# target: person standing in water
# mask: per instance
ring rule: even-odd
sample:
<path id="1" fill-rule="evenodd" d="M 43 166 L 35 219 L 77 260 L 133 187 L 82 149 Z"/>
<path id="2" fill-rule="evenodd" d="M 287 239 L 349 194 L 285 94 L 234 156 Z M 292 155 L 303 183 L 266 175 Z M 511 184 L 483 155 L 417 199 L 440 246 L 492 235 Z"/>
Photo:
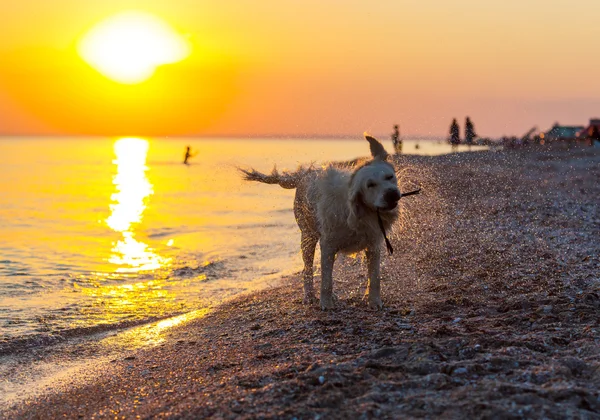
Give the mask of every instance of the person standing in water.
<path id="1" fill-rule="evenodd" d="M 189 165 L 189 159 L 197 155 L 197 151 L 196 153 L 192 153 L 191 151 L 191 147 L 187 145 L 186 150 L 183 163 L 187 165 L 188 163 Z"/>
<path id="2" fill-rule="evenodd" d="M 469 117 L 467 115 L 465 123 L 465 143 L 470 146 L 474 143 L 474 139 L 478 136 L 475 132 L 474 126 Z"/>
<path id="3" fill-rule="evenodd" d="M 459 129 L 458 122 L 457 124 L 456 118 L 454 118 L 450 127 L 449 133 L 450 133 L 449 141 L 452 147 L 452 151 L 455 152 L 457 149 L 460 142 Z"/>
<path id="4" fill-rule="evenodd" d="M 396 154 L 401 154 L 402 152 L 402 141 L 400 137 L 399 125 L 395 124 L 397 125 L 394 125 L 394 132 L 393 132 L 391 137 L 392 137 L 393 146 Z"/>

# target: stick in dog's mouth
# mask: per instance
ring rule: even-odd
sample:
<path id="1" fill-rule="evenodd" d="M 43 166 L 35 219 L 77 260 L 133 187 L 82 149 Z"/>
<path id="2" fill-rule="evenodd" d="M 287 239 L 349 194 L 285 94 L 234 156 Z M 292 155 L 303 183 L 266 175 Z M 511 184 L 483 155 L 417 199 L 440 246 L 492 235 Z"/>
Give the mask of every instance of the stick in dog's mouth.
<path id="1" fill-rule="evenodd" d="M 418 189 L 410 192 L 404 193 L 402 193 L 401 196 L 402 197 L 418 194 L 420 193 L 421 189 L 421 188 Z"/>
<path id="2" fill-rule="evenodd" d="M 419 189 L 406 193 L 402 193 L 400 197 L 401 198 L 406 196 L 415 195 L 420 193 L 421 189 L 419 187 Z M 385 208 L 381 207 L 377 207 L 377 211 L 390 211 L 394 210 L 397 206 L 397 204 L 396 204 L 392 207 Z"/>

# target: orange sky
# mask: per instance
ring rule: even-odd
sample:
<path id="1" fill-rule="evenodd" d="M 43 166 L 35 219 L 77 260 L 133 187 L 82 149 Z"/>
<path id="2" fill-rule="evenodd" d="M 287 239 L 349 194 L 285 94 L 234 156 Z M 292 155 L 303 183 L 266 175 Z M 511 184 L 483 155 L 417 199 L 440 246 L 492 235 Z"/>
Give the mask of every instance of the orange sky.
<path id="1" fill-rule="evenodd" d="M 0 0 L 0 134 L 227 135 L 233 136 L 335 134 L 390 133 L 393 123 L 401 123 L 403 135 L 445 136 L 452 118 L 472 117 L 479 135 L 522 134 L 535 124 L 545 130 L 554 122 L 584 125 L 590 117 L 600 116 L 600 56 L 597 52 L 597 41 L 600 37 L 600 3 L 596 0 L 515 1 L 448 0 L 380 0 L 371 2 L 352 0 L 240 0 L 236 1 L 196 0 L 102 0 Z M 95 23 L 124 10 L 144 11 L 163 19 L 190 42 L 193 53 L 184 61 L 160 67 L 152 79 L 136 85 L 125 85 L 106 78 L 82 60 L 75 49 L 78 41 Z"/>

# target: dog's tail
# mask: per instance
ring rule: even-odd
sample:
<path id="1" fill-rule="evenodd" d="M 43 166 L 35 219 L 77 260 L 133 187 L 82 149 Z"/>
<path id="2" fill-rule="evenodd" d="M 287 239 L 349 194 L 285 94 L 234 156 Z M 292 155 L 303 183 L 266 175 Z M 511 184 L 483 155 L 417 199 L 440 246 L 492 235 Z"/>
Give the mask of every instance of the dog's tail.
<path id="1" fill-rule="evenodd" d="M 301 167 L 294 172 L 285 172 L 279 173 L 275 167 L 270 174 L 264 174 L 253 169 L 245 170 L 247 169 L 237 168 L 242 174 L 244 180 L 250 181 L 254 181 L 269 184 L 276 184 L 286 189 L 293 189 L 297 187 L 299 182 L 310 170 L 310 168 L 306 169 L 306 168 Z"/>

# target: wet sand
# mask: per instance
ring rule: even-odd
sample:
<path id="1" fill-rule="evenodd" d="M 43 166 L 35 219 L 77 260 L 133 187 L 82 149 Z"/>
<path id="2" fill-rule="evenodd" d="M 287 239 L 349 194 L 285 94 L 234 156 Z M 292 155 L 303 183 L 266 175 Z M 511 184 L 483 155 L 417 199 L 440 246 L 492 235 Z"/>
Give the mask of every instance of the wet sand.
<path id="1" fill-rule="evenodd" d="M 160 346 L 132 351 L 89 372 L 83 380 L 64 378 L 42 395 L 19 404 L 3 414 L 8 418 L 319 418 L 400 418 L 423 417 L 462 418 L 600 418 L 600 153 L 597 148 L 573 151 L 476 153 L 434 157 L 398 157 L 404 190 L 421 185 L 424 193 L 405 201 L 400 225 L 391 240 L 396 251 L 382 265 L 384 311 L 369 311 L 361 299 L 367 282 L 361 258 L 342 257 L 335 266 L 334 287 L 340 299 L 336 310 L 327 313 L 301 303 L 301 282 L 299 274 L 283 279 L 279 287 L 236 299 L 220 306 L 206 316 L 169 330 Z"/>

